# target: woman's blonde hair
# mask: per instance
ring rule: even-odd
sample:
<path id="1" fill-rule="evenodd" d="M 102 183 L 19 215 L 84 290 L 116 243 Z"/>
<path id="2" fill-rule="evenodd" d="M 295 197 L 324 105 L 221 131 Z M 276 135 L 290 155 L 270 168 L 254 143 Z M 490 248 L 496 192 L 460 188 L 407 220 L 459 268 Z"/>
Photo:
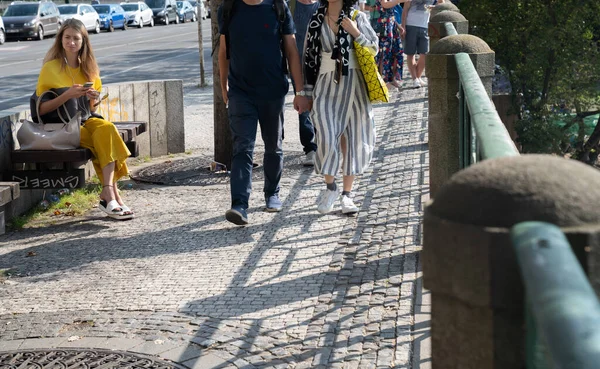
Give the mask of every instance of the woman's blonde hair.
<path id="1" fill-rule="evenodd" d="M 79 60 L 81 71 L 88 81 L 94 81 L 99 75 L 99 69 L 91 45 L 89 35 L 86 28 L 82 22 L 72 18 L 65 21 L 55 38 L 54 44 L 45 56 L 43 63 L 57 59 L 61 62 L 62 69 L 66 69 L 66 54 L 62 44 L 62 40 L 64 33 L 67 29 L 72 29 L 82 35 L 82 45 L 79 51 Z"/>

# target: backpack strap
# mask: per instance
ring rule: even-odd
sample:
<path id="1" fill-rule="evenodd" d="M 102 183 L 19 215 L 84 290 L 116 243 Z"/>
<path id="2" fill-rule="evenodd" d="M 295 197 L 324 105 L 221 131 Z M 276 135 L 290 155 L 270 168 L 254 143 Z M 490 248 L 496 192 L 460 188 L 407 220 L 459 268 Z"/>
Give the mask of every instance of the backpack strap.
<path id="1" fill-rule="evenodd" d="M 226 59 L 229 60 L 230 58 L 230 53 L 229 30 L 229 26 L 232 15 L 233 6 L 235 0 L 223 0 L 223 8 L 222 12 L 224 25 L 224 30 L 226 30 L 225 36 L 226 48 Z"/>
<path id="2" fill-rule="evenodd" d="M 285 5 L 283 0 L 274 0 L 274 8 L 276 12 L 277 19 L 279 23 L 280 44 L 282 55 L 282 67 L 284 74 L 288 74 L 288 66 L 283 43 L 283 29 L 287 14 Z"/>
<path id="3" fill-rule="evenodd" d="M 289 8 L 292 15 L 292 17 L 295 13 L 296 0 L 289 0 L 288 3 L 288 8 Z"/>

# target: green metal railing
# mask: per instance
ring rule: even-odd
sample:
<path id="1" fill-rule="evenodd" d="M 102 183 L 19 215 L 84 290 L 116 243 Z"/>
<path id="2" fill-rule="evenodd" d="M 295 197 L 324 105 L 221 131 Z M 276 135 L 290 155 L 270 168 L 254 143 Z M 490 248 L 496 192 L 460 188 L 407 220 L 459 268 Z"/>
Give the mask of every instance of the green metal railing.
<path id="1" fill-rule="evenodd" d="M 528 310 L 527 369 L 555 368 L 574 369 L 600 368 L 600 304 L 579 262 L 576 258 L 565 236 L 557 226 L 541 222 L 524 222 L 514 226 L 511 231 L 511 236 L 526 290 Z"/>
<path id="2" fill-rule="evenodd" d="M 511 231 L 512 242 L 516 252 L 526 292 L 527 305 L 526 314 L 527 329 L 526 346 L 527 369 L 544 369 L 548 368 L 583 369 L 600 368 L 600 304 L 585 274 L 565 236 L 559 228 L 551 224 L 539 222 L 524 222 L 515 225 Z M 455 58 L 460 81 L 459 92 L 459 159 L 461 168 L 465 168 L 481 160 L 520 155 L 497 112 L 468 54 L 458 53 Z M 444 24 L 447 35 L 457 35 L 456 30 L 451 22 Z"/>
<path id="3" fill-rule="evenodd" d="M 487 159 L 519 155 L 518 151 L 499 116 L 493 103 L 488 95 L 482 82 L 468 54 L 464 53 L 457 53 L 455 58 L 460 80 L 459 93 L 460 104 L 459 109 L 459 138 L 459 158 L 461 170 L 483 159 Z M 457 35 L 456 29 L 452 23 L 448 22 L 444 24 L 447 35 Z"/>

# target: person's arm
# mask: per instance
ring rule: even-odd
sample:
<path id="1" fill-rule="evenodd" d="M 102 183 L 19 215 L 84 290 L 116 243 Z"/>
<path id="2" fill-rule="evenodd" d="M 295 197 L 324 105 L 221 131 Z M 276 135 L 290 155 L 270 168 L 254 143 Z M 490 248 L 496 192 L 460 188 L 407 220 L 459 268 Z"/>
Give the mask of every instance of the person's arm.
<path id="1" fill-rule="evenodd" d="M 355 21 L 353 21 L 349 18 L 345 18 L 342 22 L 342 26 L 354 39 L 360 45 L 368 48 L 373 55 L 377 55 L 378 51 L 379 40 L 377 35 L 373 29 L 367 17 L 364 13 L 359 13 Z"/>
<path id="2" fill-rule="evenodd" d="M 383 0 L 381 3 L 382 7 L 385 9 L 393 8 L 395 6 L 408 1 L 406 0 Z"/>
<path id="3" fill-rule="evenodd" d="M 224 104 L 228 104 L 228 95 L 227 97 L 228 89 L 228 83 L 229 61 L 227 58 L 226 45 L 226 40 L 224 35 L 220 35 L 218 56 L 219 60 L 219 71 L 220 81 Z"/>
<path id="4" fill-rule="evenodd" d="M 406 18 L 410 9 L 411 4 L 411 0 L 406 0 L 405 3 L 402 14 L 402 21 L 401 26 L 405 31 L 406 27 Z"/>
<path id="5" fill-rule="evenodd" d="M 304 83 L 303 82 L 302 72 L 299 54 L 296 43 L 295 34 L 285 34 L 283 37 L 283 44 L 290 71 L 291 76 L 297 89 L 295 98 L 294 99 L 294 107 L 300 114 L 307 110 L 308 110 L 308 102 L 306 96 L 301 96 L 297 94 L 303 90 Z"/>

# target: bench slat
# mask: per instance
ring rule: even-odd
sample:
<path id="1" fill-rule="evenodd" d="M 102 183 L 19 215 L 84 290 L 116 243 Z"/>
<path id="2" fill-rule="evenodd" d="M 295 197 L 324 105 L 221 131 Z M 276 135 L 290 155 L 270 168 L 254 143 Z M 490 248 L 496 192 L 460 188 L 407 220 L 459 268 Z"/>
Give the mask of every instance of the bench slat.
<path id="1" fill-rule="evenodd" d="M 15 150 L 11 152 L 13 163 L 33 163 L 37 162 L 41 163 L 64 162 L 83 162 L 92 158 L 92 154 L 89 149 L 79 148 L 81 149 L 65 150 Z"/>

